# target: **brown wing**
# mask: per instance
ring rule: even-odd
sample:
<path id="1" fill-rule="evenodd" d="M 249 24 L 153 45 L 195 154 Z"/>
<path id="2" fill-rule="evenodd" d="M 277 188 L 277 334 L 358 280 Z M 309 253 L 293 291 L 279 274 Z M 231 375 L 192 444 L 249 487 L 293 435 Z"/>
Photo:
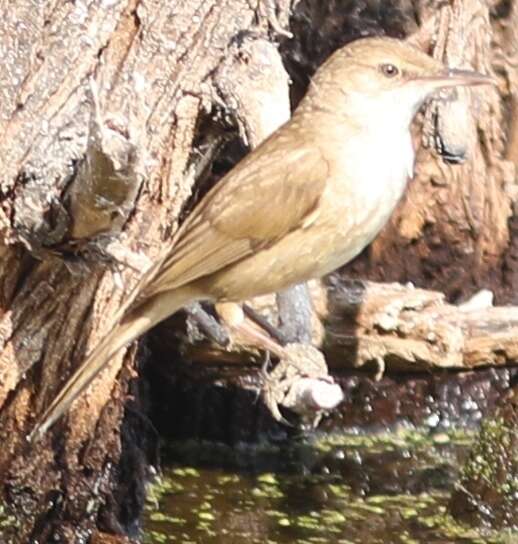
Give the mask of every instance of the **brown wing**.
<path id="1" fill-rule="evenodd" d="M 144 297 L 183 285 L 245 258 L 254 252 L 270 246 L 289 232 L 301 226 L 316 207 L 324 189 L 328 171 L 327 164 L 318 148 L 300 142 L 300 147 L 287 153 L 282 147 L 284 137 L 282 131 L 266 141 L 240 163 L 206 195 L 181 228 L 171 252 L 160 265 L 157 273 L 145 289 Z"/>

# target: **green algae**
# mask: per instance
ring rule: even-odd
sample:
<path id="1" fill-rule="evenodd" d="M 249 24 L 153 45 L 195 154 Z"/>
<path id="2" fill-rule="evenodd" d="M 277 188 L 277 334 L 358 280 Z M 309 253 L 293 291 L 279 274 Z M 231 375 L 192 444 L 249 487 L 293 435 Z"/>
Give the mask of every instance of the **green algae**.
<path id="1" fill-rule="evenodd" d="M 12 534 L 15 534 L 17 529 L 19 528 L 19 521 L 16 516 L 10 513 L 8 509 L 0 502 L 0 542 L 3 544 L 4 541 L 2 539 L 4 532 L 8 531 Z"/>
<path id="2" fill-rule="evenodd" d="M 188 468 L 177 464 L 165 470 L 161 487 L 155 502 L 149 501 L 145 524 L 145 542 L 203 542 L 209 544 L 232 542 L 289 544 L 322 543 L 355 544 L 391 542 L 409 544 L 424 542 L 511 544 L 518 542 L 518 535 L 510 533 L 478 532 L 459 523 L 447 514 L 449 495 L 458 476 L 460 462 L 464 460 L 474 434 L 455 431 L 433 435 L 404 429 L 393 434 L 365 437 L 360 435 L 321 437 L 268 449 L 261 446 L 259 470 L 253 470 L 252 449 L 241 449 L 242 459 L 236 451 L 224 453 L 225 469 L 219 467 L 213 446 L 210 465 L 194 467 L 191 448 Z M 170 540 L 156 540 L 153 534 L 167 535 Z M 263 459 L 274 460 L 275 468 L 270 469 Z M 228 465 L 228 459 L 234 459 L 235 465 Z M 156 517 L 156 511 L 169 514 Z"/>
<path id="3" fill-rule="evenodd" d="M 500 409 L 500 414 L 485 420 L 482 425 L 480 433 L 471 450 L 470 455 L 461 472 L 460 481 L 455 487 L 450 503 L 451 512 L 457 519 L 473 525 L 488 525 L 501 528 L 518 529 L 518 411 L 510 401 Z"/>

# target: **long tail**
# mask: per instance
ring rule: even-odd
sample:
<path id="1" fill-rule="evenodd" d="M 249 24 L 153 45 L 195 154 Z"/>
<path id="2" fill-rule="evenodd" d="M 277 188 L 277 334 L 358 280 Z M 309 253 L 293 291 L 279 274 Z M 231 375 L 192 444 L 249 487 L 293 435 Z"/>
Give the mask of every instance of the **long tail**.
<path id="1" fill-rule="evenodd" d="M 51 404 L 39 418 L 33 431 L 29 436 L 29 440 L 35 440 L 42 436 L 56 421 L 59 417 L 65 413 L 76 398 L 81 394 L 115 354 L 123 347 L 143 334 L 155 325 L 174 313 L 183 306 L 197 298 L 197 293 L 187 285 L 170 291 L 162 292 L 152 297 L 128 312 L 101 341 L 69 379 Z"/>

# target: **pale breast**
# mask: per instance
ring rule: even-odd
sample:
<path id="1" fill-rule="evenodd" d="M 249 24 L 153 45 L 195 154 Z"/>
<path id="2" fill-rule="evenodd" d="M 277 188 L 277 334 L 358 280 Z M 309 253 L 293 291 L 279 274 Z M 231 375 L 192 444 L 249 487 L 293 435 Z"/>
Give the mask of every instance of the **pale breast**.
<path id="1" fill-rule="evenodd" d="M 405 188 L 407 180 L 413 176 L 414 158 L 414 153 L 409 131 L 408 130 L 395 134 L 390 132 L 386 134 L 380 133 L 374 138 L 369 138 L 369 143 L 364 143 L 362 139 L 358 139 L 352 149 L 347 152 L 348 158 L 347 164 L 343 164 L 344 179 L 350 177 L 350 181 L 345 181 L 346 190 L 353 189 L 351 193 L 352 197 L 357 200 L 358 210 L 358 219 L 369 215 L 381 206 L 390 213 L 401 197 Z M 363 156 L 363 160 L 354 160 L 350 155 L 357 151 L 359 157 Z M 363 151 L 368 148 L 368 152 Z M 350 186 L 354 184 L 354 188 Z"/>
<path id="2" fill-rule="evenodd" d="M 339 266 L 352 259 L 371 242 L 387 222 L 403 194 L 408 180 L 412 177 L 415 157 L 410 135 L 408 129 L 397 134 L 391 133 L 365 136 L 345 145 L 340 169 L 335 170 L 332 182 L 329 186 L 325 196 L 328 206 L 335 209 L 335 216 L 337 224 L 335 244 L 336 254 L 330 263 L 330 267 Z"/>

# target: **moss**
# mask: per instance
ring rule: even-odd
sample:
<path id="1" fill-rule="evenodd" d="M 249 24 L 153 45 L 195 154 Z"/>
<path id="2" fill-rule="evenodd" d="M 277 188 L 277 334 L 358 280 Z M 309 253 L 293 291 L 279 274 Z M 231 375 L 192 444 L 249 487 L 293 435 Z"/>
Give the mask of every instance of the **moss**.
<path id="1" fill-rule="evenodd" d="M 509 527 L 518 529 L 518 520 L 516 514 L 518 510 L 518 447 L 517 418 L 508 416 L 516 416 L 510 403 L 497 417 L 488 420 L 483 423 L 480 434 L 462 471 L 459 486 L 458 484 L 450 502 L 452 514 L 459 519 L 472 525 L 483 525 L 498 528 Z"/>
<path id="2" fill-rule="evenodd" d="M 162 497 L 169 494 L 180 493 L 184 491 L 184 486 L 178 482 L 175 481 L 170 478 L 161 478 L 157 477 L 153 482 L 148 485 L 147 490 L 146 503 L 149 510 L 156 508 Z"/>
<path id="3" fill-rule="evenodd" d="M 0 538 L 4 531 L 9 530 L 14 530 L 19 528 L 19 524 L 18 520 L 14 515 L 10 514 L 8 509 L 0 502 Z M 0 542 L 4 542 L 1 539 Z"/>

